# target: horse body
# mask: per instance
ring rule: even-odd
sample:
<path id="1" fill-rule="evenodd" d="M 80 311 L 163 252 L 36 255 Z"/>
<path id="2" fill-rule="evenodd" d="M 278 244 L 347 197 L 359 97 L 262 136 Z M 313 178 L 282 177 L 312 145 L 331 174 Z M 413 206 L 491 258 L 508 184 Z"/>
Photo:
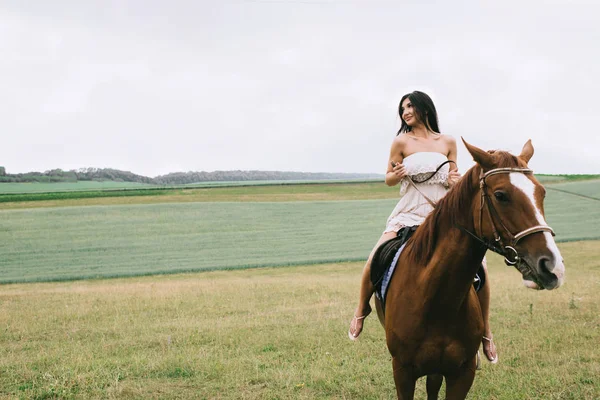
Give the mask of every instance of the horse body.
<path id="1" fill-rule="evenodd" d="M 495 176 L 490 190 L 510 194 L 520 211 L 519 216 L 503 204 L 488 205 L 484 196 L 478 197 L 485 184 L 484 171 L 509 167 L 522 172 L 534 150 L 528 141 L 520 157 L 501 155 L 500 162 L 489 154 L 465 143 L 478 164 L 466 173 L 457 187 L 452 189 L 410 239 L 400 257 L 388 290 L 384 316 L 380 303 L 376 300 L 377 313 L 385 329 L 388 348 L 393 360 L 394 378 L 399 399 L 413 399 L 416 380 L 422 376 L 428 375 L 427 390 L 429 399 L 437 399 L 443 376 L 446 380 L 446 399 L 465 399 L 473 381 L 476 367 L 476 354 L 484 333 L 484 323 L 477 295 L 472 285 L 473 280 L 487 250 L 472 232 L 480 232 L 483 237 L 491 236 L 491 230 L 497 236 L 492 207 L 503 228 L 507 229 L 504 239 L 517 237 L 507 247 L 515 252 L 515 258 L 519 263 L 517 267 L 526 281 L 535 280 L 537 284 L 550 289 L 560 286 L 564 273 L 564 266 L 551 236 L 547 232 L 551 230 L 540 217 L 543 213 L 543 198 L 529 209 L 520 202 L 530 201 L 518 191 L 508 188 L 506 176 Z M 482 220 L 484 205 L 488 207 L 490 222 Z M 500 213 L 508 215 L 515 214 L 514 220 L 500 217 Z M 508 229 L 521 232 L 513 237 Z M 525 255 L 520 259 L 518 251 Z"/>
<path id="2" fill-rule="evenodd" d="M 461 375 L 459 382 L 468 391 L 474 378 L 476 353 L 484 333 L 484 325 L 478 298 L 472 286 L 473 280 L 483 258 L 484 252 L 480 250 L 474 254 L 469 251 L 470 239 L 463 236 L 462 240 L 447 240 L 437 248 L 430 262 L 425 266 L 407 263 L 402 255 L 398 263 L 399 267 L 391 280 L 384 323 L 388 348 L 393 357 L 394 375 L 398 389 L 404 388 L 409 392 L 414 391 L 414 383 L 420 376 L 439 374 L 444 375 L 447 379 Z M 404 396 L 399 390 L 398 398 L 413 398 Z M 417 241 L 411 241 L 411 245 L 418 245 Z"/>

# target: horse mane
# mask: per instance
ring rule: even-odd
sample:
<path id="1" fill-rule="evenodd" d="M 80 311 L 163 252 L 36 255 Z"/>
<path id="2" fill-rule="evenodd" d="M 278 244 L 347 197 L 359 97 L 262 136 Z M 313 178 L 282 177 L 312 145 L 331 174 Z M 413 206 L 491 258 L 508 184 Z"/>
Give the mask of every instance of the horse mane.
<path id="1" fill-rule="evenodd" d="M 434 209 L 426 218 L 423 223 L 415 232 L 407 244 L 405 252 L 410 261 L 408 263 L 425 266 L 432 257 L 436 247 L 438 228 L 438 223 L 441 217 L 447 218 L 452 226 L 457 224 L 459 218 L 464 215 L 470 213 L 471 200 L 473 196 L 473 192 L 479 188 L 478 184 L 482 168 L 478 163 L 471 167 L 453 188 L 439 201 Z M 519 161 L 517 157 L 505 151 L 495 150 L 488 151 L 493 157 L 494 168 L 515 167 L 519 167 Z"/>

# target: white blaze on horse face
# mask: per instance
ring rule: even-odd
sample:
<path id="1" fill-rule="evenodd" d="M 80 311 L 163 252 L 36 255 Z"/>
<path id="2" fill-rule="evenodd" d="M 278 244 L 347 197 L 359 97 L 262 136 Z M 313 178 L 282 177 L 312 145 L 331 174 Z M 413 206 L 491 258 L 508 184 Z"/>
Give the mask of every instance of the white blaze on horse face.
<path id="1" fill-rule="evenodd" d="M 530 201 L 535 213 L 538 225 L 547 225 L 547 224 L 540 210 L 537 206 L 534 195 L 535 185 L 525 174 L 512 172 L 509 175 L 511 184 L 513 185 L 524 193 Z M 548 250 L 553 254 L 555 262 L 554 268 L 549 270 L 557 276 L 559 282 L 559 287 L 563 282 L 565 269 L 562 256 L 552 236 L 549 232 L 542 232 L 546 240 Z"/>

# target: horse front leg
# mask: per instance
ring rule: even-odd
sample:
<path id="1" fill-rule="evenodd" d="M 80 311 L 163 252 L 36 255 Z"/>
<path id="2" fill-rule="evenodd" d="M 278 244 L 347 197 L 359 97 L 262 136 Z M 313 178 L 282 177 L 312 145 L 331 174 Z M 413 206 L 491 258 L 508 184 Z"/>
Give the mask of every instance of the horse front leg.
<path id="1" fill-rule="evenodd" d="M 408 368 L 400 364 L 394 356 L 393 358 L 393 372 L 394 378 L 397 394 L 398 400 L 413 400 L 416 382 L 416 379 L 411 368 Z"/>
<path id="2" fill-rule="evenodd" d="M 475 376 L 476 364 L 476 356 L 462 366 L 457 374 L 450 376 L 445 376 L 446 380 L 446 400 L 465 400 L 472 385 Z"/>

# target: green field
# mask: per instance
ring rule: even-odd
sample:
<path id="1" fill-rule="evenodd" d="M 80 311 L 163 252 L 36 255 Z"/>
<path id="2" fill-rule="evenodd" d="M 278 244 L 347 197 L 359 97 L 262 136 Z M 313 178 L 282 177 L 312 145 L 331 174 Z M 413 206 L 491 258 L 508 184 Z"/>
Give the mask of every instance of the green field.
<path id="1" fill-rule="evenodd" d="M 600 181 L 589 181 L 587 182 L 576 182 L 560 183 L 548 185 L 549 190 L 557 190 L 590 197 L 594 198 L 600 201 Z"/>
<path id="2" fill-rule="evenodd" d="M 311 199 L 319 190 L 321 196 L 333 198 L 359 193 L 374 195 L 368 190 L 371 184 L 357 185 L 302 185 L 283 187 L 204 189 L 205 201 L 199 202 L 41 208 L 6 210 L 0 211 L 0 283 L 110 277 L 218 269 L 360 260 L 364 259 L 383 230 L 385 220 L 395 204 L 396 199 L 316 201 L 262 201 L 288 192 L 284 199 Z M 547 219 L 557 234 L 557 242 L 600 238 L 595 222 L 600 220 L 600 203 L 595 200 L 549 189 L 546 202 Z M 231 195 L 232 190 L 254 195 L 259 201 L 208 201 L 212 196 Z M 600 187 L 600 181 L 578 183 L 577 190 L 593 193 Z M 394 196 L 395 190 L 380 184 L 376 195 Z M 161 196 L 149 196 L 147 200 L 160 201 Z"/>
<path id="3" fill-rule="evenodd" d="M 319 193 L 327 192 L 326 187 L 331 186 L 350 186 L 355 188 L 359 186 L 380 187 L 381 181 L 345 180 L 328 180 L 326 181 L 271 181 L 227 182 L 209 182 L 196 184 L 173 186 L 146 186 L 114 188 L 94 188 L 93 185 L 88 189 L 74 190 L 50 190 L 39 192 L 32 190 L 28 192 L 0 193 L 0 204 L 9 203 L 8 208 L 13 207 L 21 208 L 24 203 L 40 202 L 41 204 L 32 204 L 33 207 L 48 207 L 52 202 L 68 200 L 75 202 L 87 203 L 91 199 L 114 198 L 126 198 L 120 203 L 128 203 L 132 201 L 127 198 L 136 197 L 162 196 L 163 202 L 172 202 L 168 198 L 184 196 L 176 200 L 190 201 L 193 197 L 198 197 L 198 201 L 202 201 L 202 194 L 207 193 L 212 197 L 214 191 L 224 191 L 244 194 L 248 192 L 248 186 L 251 192 L 256 192 L 256 189 L 264 189 L 257 192 L 281 192 L 287 194 L 296 192 L 296 188 L 304 188 L 312 186 L 319 186 L 312 191 Z M 107 204 L 102 200 L 98 200 L 95 204 Z M 336 189 L 336 193 L 341 191 Z"/>
<path id="4" fill-rule="evenodd" d="M 103 190 L 126 189 L 133 189 L 147 187 L 152 187 L 153 185 L 131 182 L 101 181 L 80 181 L 76 182 L 44 183 L 33 182 L 35 183 L 0 183 L 0 194 L 21 193 L 35 193 L 50 192 L 73 191 Z"/>
<path id="5" fill-rule="evenodd" d="M 336 264 L 121 279 L 3 286 L 0 294 L 0 398 L 29 399 L 249 399 L 394 399 L 395 395 L 390 357 L 386 347 L 383 331 L 374 317 L 370 317 L 358 342 L 349 342 L 346 333 L 356 300 L 362 263 Z M 518 271 L 506 267 L 496 255 L 489 256 L 490 281 L 492 286 L 491 322 L 500 360 L 496 366 L 484 363 L 476 378 L 468 399 L 593 400 L 600 398 L 600 291 L 600 246 L 597 241 L 560 244 L 567 269 L 567 284 L 553 292 L 527 290 L 521 285 Z M 424 384 L 420 380 L 416 399 L 424 399 Z"/>
<path id="6" fill-rule="evenodd" d="M 162 189 L 115 191 L 98 191 L 0 195 L 0 209 L 11 209 L 76 206 L 103 205 L 205 202 L 221 202 L 292 201 L 343 200 L 386 199 L 398 199 L 398 187 L 390 188 L 380 182 L 354 182 L 347 183 L 294 184 L 288 185 L 260 185 L 225 187 L 177 189 Z"/>
<path id="7" fill-rule="evenodd" d="M 349 342 L 346 333 L 356 299 L 363 262 L 383 228 L 385 219 L 397 201 L 397 189 L 379 183 L 236 187 L 178 190 L 159 195 L 14 202 L 0 203 L 0 282 L 63 281 L 47 283 L 17 283 L 0 286 L 0 398 L 51 399 L 125 398 L 130 399 L 389 399 L 395 398 L 390 359 L 380 325 L 371 317 L 358 343 Z M 521 287 L 519 274 L 492 254 L 489 259 L 492 294 L 492 325 L 500 356 L 498 366 L 485 365 L 479 372 L 469 399 L 600 399 L 600 323 L 599 316 L 600 292 L 600 241 L 560 243 L 567 270 L 567 284 L 555 292 L 534 292 Z M 560 241 L 600 238 L 595 225 L 600 218 L 598 195 L 600 180 L 547 185 L 546 214 Z M 70 281 L 75 279 L 157 274 L 163 275 L 104 280 Z M 289 267 L 206 272 L 213 269 L 236 269 L 256 266 Z M 424 398 L 424 384 L 420 382 L 417 398 Z M 197 274 L 173 274 L 182 271 L 205 271 Z"/>
<path id="8" fill-rule="evenodd" d="M 94 192 L 105 191 L 109 192 L 123 190 L 158 189 L 180 189 L 203 188 L 236 187 L 259 186 L 320 184 L 335 183 L 345 183 L 378 182 L 383 181 L 383 176 L 380 180 L 374 179 L 336 179 L 312 180 L 278 180 L 234 181 L 210 181 L 187 184 L 175 185 L 159 185 L 131 182 L 107 181 L 86 181 L 51 183 L 40 183 L 36 182 L 28 183 L 8 183 L 0 182 L 0 194 L 32 194 L 51 193 L 55 194 L 63 192 L 83 192 L 90 191 Z M 74 198 L 72 193 L 69 198 Z"/>
<path id="9" fill-rule="evenodd" d="M 600 174 L 583 174 L 559 175 L 539 174 L 535 174 L 536 178 L 541 182 L 545 184 L 550 183 L 573 182 L 591 180 L 596 180 L 600 179 Z"/>
<path id="10" fill-rule="evenodd" d="M 165 204 L 101 207 L 79 207 L 2 211 L 0 239 L 0 282 L 64 279 L 164 273 L 210 269 L 336 261 L 363 258 L 378 236 L 381 226 L 394 202 L 389 200 L 377 201 L 351 201 L 272 203 L 211 203 Z"/>
<path id="11" fill-rule="evenodd" d="M 264 187 L 266 192 L 295 193 L 295 189 L 287 189 L 296 187 L 303 188 L 310 186 L 319 186 L 318 192 L 328 186 L 352 187 L 360 191 L 360 186 L 370 188 L 377 193 L 382 193 L 382 179 L 363 180 L 359 179 L 347 180 L 338 179 L 307 181 L 284 180 L 204 182 L 182 185 L 153 185 L 123 182 L 106 181 L 102 182 L 40 183 L 0 183 L 0 204 L 7 203 L 44 202 L 46 204 L 32 205 L 34 207 L 43 207 L 48 206 L 55 201 L 69 200 L 86 204 L 90 204 L 89 199 L 108 198 L 121 198 L 159 196 L 163 196 L 163 202 L 171 202 L 173 197 L 184 194 L 188 196 L 185 201 L 189 201 L 193 197 L 198 197 L 198 201 L 204 201 L 202 196 L 196 196 L 208 189 L 220 189 L 226 191 L 244 193 L 248 191 L 254 192 L 257 187 Z M 539 180 L 547 185 L 565 183 L 575 183 L 574 188 L 579 182 L 586 186 L 587 181 L 600 180 L 600 175 L 535 175 Z M 106 204 L 103 200 L 98 200 L 93 204 Z M 131 201 L 127 199 L 116 203 L 130 203 Z M 336 192 L 344 191 L 336 187 Z M 363 198 L 374 198 L 370 195 Z M 15 205 L 10 203 L 9 208 Z"/>
<path id="12" fill-rule="evenodd" d="M 132 182 L 110 181 L 90 181 L 43 183 L 34 182 L 26 183 L 0 182 L 0 194 L 36 194 L 43 193 L 99 191 L 131 190 L 150 189 L 177 189 L 252 186 L 293 185 L 337 183 L 383 182 L 383 174 L 381 179 L 350 179 L 304 180 L 274 180 L 252 181 L 211 181 L 177 185 L 156 185 Z M 536 174 L 537 179 L 544 184 L 566 182 L 576 182 L 589 180 L 600 179 L 600 175 L 556 175 Z"/>

